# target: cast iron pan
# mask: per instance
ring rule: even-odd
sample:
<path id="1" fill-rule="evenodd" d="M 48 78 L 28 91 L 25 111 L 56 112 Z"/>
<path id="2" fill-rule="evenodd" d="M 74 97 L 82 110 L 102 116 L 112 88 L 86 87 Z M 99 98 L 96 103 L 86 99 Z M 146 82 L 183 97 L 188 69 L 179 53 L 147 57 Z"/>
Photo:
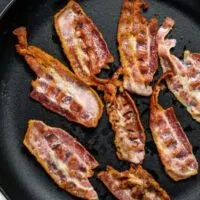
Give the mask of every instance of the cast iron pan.
<path id="1" fill-rule="evenodd" d="M 122 170 L 129 168 L 128 163 L 120 161 L 116 158 L 115 151 L 115 147 L 113 143 L 114 136 L 105 111 L 97 128 L 93 129 L 88 129 L 74 123 L 68 121 L 64 118 L 47 110 L 28 96 L 31 90 L 31 80 L 35 80 L 35 76 L 23 59 L 16 54 L 14 45 L 16 41 L 12 34 L 13 29 L 22 25 L 28 27 L 29 37 L 29 42 L 43 49 L 62 61 L 68 66 L 70 66 L 62 51 L 61 46 L 53 26 L 53 15 L 66 4 L 67 0 L 45 0 L 23 1 L 17 0 L 0 21 L 0 134 L 0 184 L 11 200 L 69 200 L 76 199 L 63 190 L 59 189 L 27 150 L 22 143 L 27 127 L 27 120 L 34 119 L 42 120 L 49 125 L 62 128 L 70 133 L 80 141 L 95 157 L 99 161 L 100 165 L 96 171 L 104 170 L 107 164 L 111 165 L 117 169 Z M 200 17 L 199 19 L 200 2 L 197 0 L 190 1 L 186 0 L 149 0 L 150 8 L 146 14 L 148 17 L 157 14 L 161 23 L 165 16 L 170 16 L 176 20 L 176 26 L 170 36 L 177 38 L 178 43 L 174 53 L 180 57 L 184 49 L 188 49 L 196 52 L 200 51 Z M 149 98 L 133 96 L 139 109 L 141 118 L 147 134 L 146 153 L 146 157 L 143 165 L 169 193 L 174 200 L 200 200 L 200 175 L 191 178 L 187 180 L 176 183 L 171 180 L 165 173 L 157 153 L 149 128 Z M 117 27 L 121 4 L 122 0 L 83 0 L 78 1 L 86 12 L 95 22 L 103 34 L 115 58 L 115 62 L 111 67 L 110 73 L 102 73 L 102 76 L 110 76 L 114 70 L 119 64 L 119 56 L 117 51 L 116 36 Z M 173 106 L 179 119 L 193 146 L 195 155 L 200 163 L 200 156 L 199 152 L 200 142 L 200 124 L 196 123 L 170 92 L 167 90 L 160 95 L 160 104 L 165 107 Z M 98 193 L 101 200 L 115 199 L 99 180 L 95 176 L 90 180 Z M 155 78 L 155 81 L 161 73 L 160 69 Z"/>

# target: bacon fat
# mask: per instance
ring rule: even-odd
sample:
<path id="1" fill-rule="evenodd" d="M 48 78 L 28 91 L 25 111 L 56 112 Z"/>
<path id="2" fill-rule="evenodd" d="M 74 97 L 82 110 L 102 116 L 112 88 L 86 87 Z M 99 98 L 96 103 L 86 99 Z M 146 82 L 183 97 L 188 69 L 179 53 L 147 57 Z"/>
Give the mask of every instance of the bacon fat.
<path id="1" fill-rule="evenodd" d="M 97 194 L 92 186 L 88 180 L 93 174 L 92 170 L 98 166 L 98 162 L 94 158 L 78 141 L 62 129 L 51 127 L 47 125 L 40 121 L 34 120 L 30 120 L 27 132 L 24 140 L 24 144 L 28 149 L 36 158 L 37 160 L 56 183 L 63 189 L 67 191 L 73 195 L 82 198 L 92 200 L 97 200 L 98 198 Z"/>
<path id="2" fill-rule="evenodd" d="M 98 176 L 100 179 L 106 186 L 115 197 L 120 200 L 136 200 L 140 199 L 157 200 L 170 200 L 170 198 L 166 191 L 161 188 L 160 186 L 147 171 L 143 169 L 141 165 L 131 165 L 130 169 L 122 172 L 119 172 L 109 166 L 107 166 L 107 170 L 99 173 Z"/>
<path id="3" fill-rule="evenodd" d="M 191 53 L 188 51 L 184 51 L 184 60 L 182 61 L 175 56 L 170 53 L 171 48 L 175 47 L 176 43 L 176 39 L 165 39 L 165 38 L 176 22 L 170 18 L 166 18 L 163 24 L 159 30 L 157 38 L 158 46 L 158 50 L 162 68 L 164 72 L 169 70 L 173 71 L 173 76 L 169 77 L 166 79 L 168 87 L 170 90 L 176 97 L 187 109 L 187 110 L 196 121 L 200 122 L 200 80 L 199 82 L 200 76 L 200 53 Z"/>
<path id="4" fill-rule="evenodd" d="M 152 133 L 154 141 L 155 142 L 162 162 L 165 168 L 166 173 L 174 180 L 177 181 L 188 178 L 198 173 L 198 164 L 192 150 L 192 147 L 186 135 L 177 119 L 173 108 L 171 107 L 167 109 L 163 109 L 158 103 L 158 97 L 161 87 L 161 81 L 167 77 L 174 75 L 170 72 L 166 72 L 166 73 L 162 75 L 156 84 L 151 98 L 150 113 L 150 126 Z"/>
<path id="5" fill-rule="evenodd" d="M 108 68 L 107 64 L 113 62 L 113 58 L 102 35 L 94 23 L 86 14 L 82 9 L 79 4 L 71 0 L 63 9 L 56 14 L 54 19 L 56 31 L 59 37 L 65 54 L 69 60 L 74 71 L 77 76 L 88 85 L 98 85 L 98 81 L 102 82 L 104 81 L 94 76 L 100 72 L 102 68 Z"/>
<path id="6" fill-rule="evenodd" d="M 17 52 L 24 57 L 26 61 L 29 65 L 31 69 L 35 72 L 37 76 L 36 80 L 32 82 L 33 90 L 31 93 L 31 97 L 42 104 L 42 105 L 50 110 L 55 112 L 63 116 L 69 120 L 79 123 L 87 127 L 96 127 L 101 116 L 103 111 L 103 104 L 97 93 L 78 79 L 77 79 L 73 73 L 58 60 L 48 54 L 40 49 L 34 46 L 29 46 L 27 43 L 27 33 L 25 27 L 20 27 L 13 32 L 18 38 L 19 43 L 16 46 Z"/>
<path id="7" fill-rule="evenodd" d="M 128 94 L 127 92 L 120 92 L 114 99 L 112 102 L 108 102 L 107 105 L 107 111 L 111 125 L 115 134 L 115 143 L 117 150 L 117 155 L 119 159 L 128 161 L 137 164 L 142 163 L 145 155 L 145 149 L 144 149 L 146 137 L 144 131 L 143 127 L 141 123 L 138 111 L 136 106 L 133 100 Z"/>
<path id="8" fill-rule="evenodd" d="M 150 84 L 157 69 L 158 65 L 156 36 L 157 32 L 157 26 L 158 22 L 156 18 L 152 18 L 149 23 L 141 14 L 141 8 L 147 8 L 147 5 L 141 0 L 123 0 L 121 15 L 119 22 L 118 31 L 118 37 L 119 50 L 121 62 L 123 68 L 124 82 L 123 81 L 124 88 L 131 92 L 136 93 L 140 95 L 147 96 L 151 95 L 152 91 Z"/>

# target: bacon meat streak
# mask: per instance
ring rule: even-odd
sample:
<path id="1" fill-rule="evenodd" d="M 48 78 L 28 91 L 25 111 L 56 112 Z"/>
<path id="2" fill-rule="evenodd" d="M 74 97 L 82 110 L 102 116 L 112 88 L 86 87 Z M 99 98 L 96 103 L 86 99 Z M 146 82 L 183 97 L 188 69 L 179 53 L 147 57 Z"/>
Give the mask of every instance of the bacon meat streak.
<path id="1" fill-rule="evenodd" d="M 161 188 L 159 184 L 155 181 L 151 175 L 139 165 L 131 165 L 130 169 L 122 172 L 119 172 L 109 166 L 107 166 L 107 170 L 99 173 L 98 176 L 100 179 L 106 186 L 115 197 L 120 200 L 136 200 L 140 199 L 147 200 L 170 200 L 170 198 L 166 191 Z"/>
<path id="2" fill-rule="evenodd" d="M 115 134 L 115 143 L 117 150 L 117 155 L 119 159 L 128 161 L 137 164 L 142 163 L 145 155 L 145 142 L 146 138 L 143 127 L 141 123 L 138 111 L 136 106 L 134 102 L 127 92 L 120 92 L 115 98 L 112 102 L 107 102 L 107 111 L 111 125 Z"/>
<path id="3" fill-rule="evenodd" d="M 59 37 L 65 54 L 69 60 L 72 67 L 76 75 L 84 82 L 89 85 L 98 85 L 97 81 L 98 82 L 104 82 L 103 79 L 99 79 L 94 75 L 99 74 L 102 68 L 108 68 L 107 64 L 113 62 L 113 57 L 108 49 L 107 45 L 102 35 L 94 23 L 86 14 L 82 9 L 79 4 L 71 0 L 63 9 L 56 14 L 54 19 L 56 31 Z"/>
<path id="4" fill-rule="evenodd" d="M 156 18 L 151 19 L 149 23 L 147 21 L 141 14 L 141 8 L 147 8 L 147 5 L 141 0 L 123 0 L 123 3 L 118 28 L 118 37 L 119 51 L 120 55 L 124 78 L 123 84 L 125 89 L 143 96 L 149 96 L 152 92 L 152 88 L 150 84 L 157 69 L 158 65 L 156 36 L 157 32 L 157 26 L 158 22 Z"/>
<path id="5" fill-rule="evenodd" d="M 62 129 L 52 127 L 48 126 L 41 121 L 34 120 L 30 120 L 27 132 L 24 140 L 24 144 L 35 157 L 45 170 L 58 185 L 63 189 L 67 191 L 73 195 L 82 198 L 92 200 L 97 200 L 98 198 L 97 194 L 92 186 L 88 180 L 93 174 L 92 170 L 98 166 L 98 162 L 94 158 L 78 141 Z"/>
<path id="6" fill-rule="evenodd" d="M 176 43 L 176 39 L 165 39 L 165 38 L 174 25 L 175 21 L 170 18 L 166 18 L 163 24 L 159 30 L 157 35 L 158 49 L 160 59 L 162 68 L 164 72 L 169 70 L 173 71 L 173 76 L 169 77 L 166 79 L 168 87 L 170 90 L 176 97 L 187 109 L 187 110 L 196 121 L 200 122 L 200 53 L 191 53 L 188 51 L 184 51 L 184 60 L 182 61 L 175 56 L 170 53 L 171 48 L 175 47 Z"/>
<path id="7" fill-rule="evenodd" d="M 35 46 L 29 46 L 27 43 L 27 33 L 25 27 L 20 27 L 13 32 L 18 38 L 19 42 L 16 46 L 17 52 L 24 57 L 26 61 L 29 65 L 31 69 L 35 72 L 38 78 L 32 82 L 33 90 L 31 93 L 31 97 L 39 102 L 44 106 L 50 110 L 55 112 L 63 116 L 69 120 L 79 123 L 87 127 L 96 127 L 101 116 L 103 111 L 103 104 L 97 93 L 78 79 L 75 76 L 72 72 L 59 61 Z"/>
<path id="8" fill-rule="evenodd" d="M 153 138 L 155 142 L 162 162 L 165 168 L 166 173 L 174 180 L 177 181 L 188 178 L 198 173 L 198 164 L 192 150 L 192 147 L 186 135 L 177 119 L 173 108 L 171 107 L 165 110 L 158 103 L 158 97 L 161 87 L 161 81 L 168 76 L 173 76 L 173 73 L 169 72 L 163 74 L 160 78 L 156 84 L 151 98 L 150 113 L 150 127 L 152 132 Z"/>

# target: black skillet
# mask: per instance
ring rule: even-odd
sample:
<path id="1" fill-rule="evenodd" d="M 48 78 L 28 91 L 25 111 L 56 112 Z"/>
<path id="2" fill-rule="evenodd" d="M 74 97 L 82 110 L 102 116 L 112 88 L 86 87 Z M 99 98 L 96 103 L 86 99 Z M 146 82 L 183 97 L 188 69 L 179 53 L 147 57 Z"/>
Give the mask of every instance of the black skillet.
<path id="1" fill-rule="evenodd" d="M 111 165 L 119 170 L 128 169 L 128 164 L 117 159 L 115 153 L 115 147 L 113 144 L 113 134 L 105 111 L 97 128 L 93 129 L 88 129 L 74 123 L 69 122 L 62 117 L 47 110 L 38 103 L 29 98 L 29 94 L 31 89 L 30 83 L 35 77 L 35 76 L 21 57 L 16 54 L 14 45 L 16 41 L 12 34 L 12 30 L 17 27 L 22 25 L 28 27 L 29 37 L 29 42 L 43 49 L 59 59 L 69 66 L 69 64 L 62 51 L 61 46 L 53 26 L 53 15 L 66 4 L 67 0 L 41 0 L 23 1 L 17 0 L 6 13 L 0 20 L 0 185 L 4 190 L 11 200 L 66 200 L 76 199 L 63 190 L 59 189 L 30 154 L 23 145 L 22 143 L 29 119 L 39 119 L 52 126 L 60 127 L 68 131 L 74 136 L 93 154 L 100 164 L 96 172 L 104 169 L 107 164 Z M 184 49 L 188 49 L 196 52 L 200 51 L 200 20 L 199 16 L 200 4 L 199 0 L 149 0 L 150 8 L 146 14 L 148 17 L 157 14 L 161 23 L 165 16 L 170 16 L 176 20 L 176 25 L 170 36 L 177 39 L 178 43 L 174 53 L 180 57 Z M 181 182 L 175 183 L 166 175 L 162 166 L 152 139 L 148 124 L 149 122 L 149 98 L 134 96 L 137 105 L 147 134 L 146 155 L 144 166 L 169 193 L 174 200 L 200 200 L 200 175 Z M 111 67 L 110 73 L 102 73 L 102 76 L 111 75 L 115 68 L 119 63 L 119 56 L 117 51 L 116 36 L 117 26 L 120 10 L 122 0 L 83 0 L 78 1 L 86 12 L 95 22 L 103 34 L 115 58 L 115 63 Z M 196 157 L 200 162 L 199 146 L 200 148 L 200 124 L 195 122 L 169 91 L 165 91 L 160 96 L 160 102 L 162 106 L 167 107 L 172 105 L 175 109 L 178 117 L 193 146 Z M 101 200 L 115 199 L 95 176 L 90 180 L 98 193 Z M 0 7 L 5 8 L 7 1 L 1 0 Z M 155 78 L 156 81 L 161 71 L 160 69 Z"/>

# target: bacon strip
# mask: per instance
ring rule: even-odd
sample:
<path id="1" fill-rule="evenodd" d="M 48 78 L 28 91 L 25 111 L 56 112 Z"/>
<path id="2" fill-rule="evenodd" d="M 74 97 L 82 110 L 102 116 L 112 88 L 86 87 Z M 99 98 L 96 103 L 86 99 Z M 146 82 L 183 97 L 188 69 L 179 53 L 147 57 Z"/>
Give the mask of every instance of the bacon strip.
<path id="1" fill-rule="evenodd" d="M 184 60 L 182 61 L 175 56 L 170 53 L 171 48 L 175 47 L 176 43 L 176 39 L 165 39 L 165 38 L 174 25 L 175 21 L 170 18 L 166 18 L 163 24 L 159 30 L 157 38 L 158 44 L 158 50 L 162 68 L 164 72 L 169 70 L 173 71 L 173 76 L 169 77 L 166 79 L 168 87 L 170 90 L 176 97 L 187 109 L 187 110 L 196 121 L 200 122 L 200 80 L 199 82 L 200 76 L 200 53 L 191 53 L 188 51 L 184 51 Z"/>
<path id="2" fill-rule="evenodd" d="M 62 129 L 50 127 L 40 121 L 34 120 L 30 120 L 27 132 L 24 140 L 24 144 L 28 149 L 36 158 L 45 170 L 57 184 L 61 188 L 67 191 L 73 195 L 82 198 L 92 200 L 97 200 L 98 198 L 97 194 L 92 186 L 88 180 L 88 177 L 92 177 L 93 173 L 92 169 L 96 168 L 98 166 L 98 162 L 94 158 L 78 141 Z"/>
<path id="3" fill-rule="evenodd" d="M 150 127 L 152 132 L 153 138 L 155 142 L 162 162 L 165 168 L 166 173 L 174 180 L 177 181 L 188 178 L 198 173 L 198 164 L 192 150 L 192 147 L 186 135 L 177 119 L 173 108 L 171 107 L 165 110 L 158 103 L 158 96 L 160 91 L 161 85 L 161 81 L 167 77 L 174 74 L 170 72 L 166 72 L 168 73 L 163 74 L 157 82 L 152 94 L 151 101 L 150 110 L 151 108 L 150 115 Z"/>
<path id="4" fill-rule="evenodd" d="M 158 22 L 156 18 L 152 18 L 148 23 L 144 16 L 141 15 L 141 8 L 146 9 L 148 5 L 144 3 L 143 0 L 123 0 L 121 15 L 119 22 L 118 31 L 118 35 L 119 51 L 122 65 L 123 69 L 124 79 L 124 88 L 131 92 L 133 92 L 143 96 L 149 96 L 152 92 L 152 88 L 150 84 L 156 71 L 158 66 L 157 57 L 157 45 L 156 41 L 157 27 Z"/>
<path id="5" fill-rule="evenodd" d="M 159 184 L 155 181 L 151 175 L 139 165 L 131 165 L 130 169 L 122 172 L 119 172 L 109 166 L 107 166 L 107 170 L 99 173 L 98 176 L 100 179 L 106 186 L 117 199 L 122 200 L 136 200 L 140 199 L 149 200 L 170 200 L 170 198 L 166 191 L 161 188 Z"/>
<path id="6" fill-rule="evenodd" d="M 108 68 L 107 64 L 113 62 L 113 57 L 108 49 L 107 45 L 102 35 L 94 23 L 86 14 L 82 9 L 79 4 L 71 0 L 63 9 L 56 14 L 54 19 L 56 31 L 61 41 L 62 46 L 65 54 L 69 60 L 74 71 L 77 76 L 88 85 L 99 85 L 95 82 L 102 81 L 94 76 L 100 72 L 102 68 Z"/>
<path id="7" fill-rule="evenodd" d="M 120 92 L 122 93 L 118 94 L 112 102 L 107 103 L 107 111 L 109 118 L 109 120 L 115 133 L 115 143 L 117 150 L 117 155 L 119 159 L 124 160 L 135 163 L 136 164 L 142 163 L 145 155 L 145 149 L 144 149 L 146 137 L 144 131 L 143 127 L 141 123 L 138 111 L 136 106 L 134 102 L 127 92 Z"/>
<path id="8" fill-rule="evenodd" d="M 59 61 L 35 46 L 28 46 L 27 41 L 27 33 L 25 27 L 20 27 L 13 32 L 18 38 L 19 42 L 16 46 L 17 52 L 24 57 L 26 61 L 29 65 L 31 69 L 35 72 L 37 76 L 36 80 L 32 82 L 33 90 L 31 93 L 31 97 L 42 104 L 42 105 L 50 110 L 55 112 L 63 116 L 69 120 L 79 123 L 87 127 L 96 127 L 101 116 L 103 111 L 103 104 L 96 92 L 82 82 L 77 79 L 73 73 Z"/>
<path id="9" fill-rule="evenodd" d="M 104 99 L 106 103 L 107 113 L 115 135 L 115 143 L 117 150 L 117 155 L 119 159 L 128 161 L 137 164 L 142 163 L 145 156 L 145 149 L 144 149 L 146 138 L 143 127 L 140 120 L 139 113 L 135 104 L 133 100 L 127 92 L 123 91 L 122 87 L 122 83 L 119 79 L 120 74 L 121 76 L 122 69 L 120 66 L 117 71 L 116 71 L 111 79 L 109 79 L 107 84 L 101 85 L 98 86 L 98 89 L 104 92 Z M 120 88 L 120 92 L 118 92 L 118 88 Z"/>

